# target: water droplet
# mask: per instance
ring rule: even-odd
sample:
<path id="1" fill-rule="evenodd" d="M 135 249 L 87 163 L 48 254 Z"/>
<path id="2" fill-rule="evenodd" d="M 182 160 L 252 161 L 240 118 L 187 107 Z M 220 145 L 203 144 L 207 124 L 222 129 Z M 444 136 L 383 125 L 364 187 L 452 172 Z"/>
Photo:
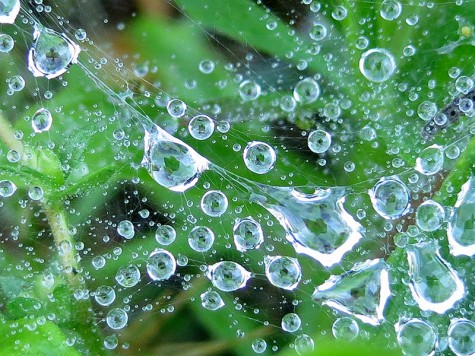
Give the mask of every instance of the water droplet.
<path id="1" fill-rule="evenodd" d="M 287 332 L 292 333 L 296 331 L 300 328 L 301 324 L 301 320 L 297 313 L 289 313 L 285 315 L 284 315 L 281 321 L 281 326 L 283 330 Z"/>
<path id="2" fill-rule="evenodd" d="M 106 263 L 106 261 L 104 257 L 102 256 L 95 256 L 92 260 L 92 264 L 95 269 L 100 269 L 104 267 Z"/>
<path id="3" fill-rule="evenodd" d="M 104 338 L 104 342 L 103 343 L 105 348 L 109 350 L 111 350 L 115 349 L 118 345 L 118 340 L 116 336 L 114 335 L 109 335 Z"/>
<path id="4" fill-rule="evenodd" d="M 199 64 L 199 69 L 202 73 L 207 74 L 208 74 L 212 73 L 215 67 L 215 63 L 213 61 L 209 60 L 202 60 Z"/>
<path id="5" fill-rule="evenodd" d="M 276 159 L 276 155 L 275 151 L 269 144 L 262 142 L 256 141 L 248 143 L 243 152 L 243 156 L 244 162 L 247 168 L 251 171 L 258 174 L 264 174 L 270 171 L 274 166 Z"/>
<path id="6" fill-rule="evenodd" d="M 133 223 L 128 220 L 123 220 L 118 224 L 117 229 L 118 234 L 123 237 L 127 239 L 132 239 L 135 235 L 135 231 Z"/>
<path id="7" fill-rule="evenodd" d="M 332 12 L 331 15 L 335 20 L 340 21 L 346 18 L 348 13 L 346 8 L 343 6 L 336 6 Z"/>
<path id="8" fill-rule="evenodd" d="M 225 304 L 218 292 L 212 290 L 204 292 L 200 295 L 201 301 L 202 306 L 207 309 L 213 311 L 219 309 L 225 305 Z"/>
<path id="9" fill-rule="evenodd" d="M 362 237 L 362 226 L 342 207 L 345 201 L 343 188 L 339 188 L 316 191 L 312 194 L 304 194 L 289 188 L 268 187 L 263 189 L 276 203 L 266 202 L 267 198 L 261 197 L 257 202 L 267 209 L 279 222 L 286 231 L 286 238 L 293 246 L 296 252 L 305 254 L 320 262 L 324 266 L 329 267 L 341 261 L 344 255 L 354 247 Z"/>
<path id="10" fill-rule="evenodd" d="M 438 203 L 432 200 L 429 200 L 424 202 L 417 208 L 416 213 L 416 223 L 419 228 L 424 231 L 430 232 L 439 229 L 443 222 L 445 217 L 445 212 L 443 207 Z"/>
<path id="11" fill-rule="evenodd" d="M 34 187 L 30 187 L 28 191 L 28 195 L 30 198 L 31 199 L 37 201 L 42 199 L 43 197 L 44 192 L 42 188 L 41 187 L 33 186 Z"/>
<path id="12" fill-rule="evenodd" d="M 144 145 L 144 157 L 142 163 L 148 170 L 154 180 L 159 184 L 173 191 L 182 192 L 194 186 L 198 180 L 201 173 L 208 168 L 208 161 L 196 153 L 192 148 L 169 134 L 155 125 L 149 130 L 145 130 Z"/>
<path id="13" fill-rule="evenodd" d="M 383 19 L 390 21 L 397 19 L 400 15 L 402 11 L 402 4 L 395 0 L 384 0 L 381 4 L 380 10 L 380 14 Z"/>
<path id="14" fill-rule="evenodd" d="M 309 33 L 309 35 L 313 40 L 318 41 L 322 40 L 326 37 L 327 33 L 327 29 L 325 25 L 318 23 L 312 27 L 312 28 Z"/>
<path id="15" fill-rule="evenodd" d="M 259 354 L 265 352 L 265 351 L 267 347 L 267 343 L 264 339 L 260 338 L 256 338 L 252 343 L 252 348 L 254 352 Z"/>
<path id="16" fill-rule="evenodd" d="M 190 135 L 194 138 L 198 140 L 205 140 L 209 138 L 213 134 L 215 127 L 214 121 L 206 115 L 199 115 L 192 118 L 189 123 L 188 128 Z"/>
<path id="17" fill-rule="evenodd" d="M 448 341 L 450 349 L 458 356 L 469 356 L 475 354 L 475 324 L 473 321 L 465 319 L 453 319 L 449 327 L 448 332 Z"/>
<path id="18" fill-rule="evenodd" d="M 13 24 L 20 10 L 20 0 L 0 0 L 0 24 Z"/>
<path id="19" fill-rule="evenodd" d="M 75 38 L 79 41 L 84 41 L 86 39 L 87 35 L 86 31 L 84 29 L 80 28 L 75 31 Z"/>
<path id="20" fill-rule="evenodd" d="M 203 226 L 195 226 L 190 232 L 188 238 L 188 242 L 191 248 L 195 251 L 200 252 L 204 252 L 209 250 L 213 246 L 215 238 L 213 231 L 207 227 Z"/>
<path id="21" fill-rule="evenodd" d="M 291 96 L 287 95 L 280 98 L 280 108 L 284 111 L 288 112 L 292 112 L 296 107 L 297 104 L 295 99 Z"/>
<path id="22" fill-rule="evenodd" d="M 28 54 L 28 69 L 37 77 L 44 76 L 49 79 L 57 77 L 66 72 L 69 66 L 77 62 L 77 58 L 81 49 L 64 35 L 47 28 L 36 26 L 33 34 L 34 42 Z"/>
<path id="23" fill-rule="evenodd" d="M 13 39 L 10 35 L 6 34 L 0 34 L 0 52 L 6 53 L 10 52 L 13 48 L 15 43 Z"/>
<path id="24" fill-rule="evenodd" d="M 448 224 L 447 234 L 451 253 L 455 256 L 463 255 L 467 256 L 471 256 L 475 255 L 475 177 L 471 176 L 467 182 L 463 184 L 460 191 Z"/>
<path id="25" fill-rule="evenodd" d="M 204 194 L 201 200 L 201 208 L 206 215 L 213 217 L 219 217 L 225 213 L 228 207 L 228 200 L 225 194 L 220 191 L 212 190 Z"/>
<path id="26" fill-rule="evenodd" d="M 239 89 L 239 93 L 241 97 L 244 101 L 249 101 L 256 100 L 261 94 L 261 89 L 260 85 L 255 82 L 248 80 L 244 80 L 240 85 Z"/>
<path id="27" fill-rule="evenodd" d="M 111 310 L 110 310 L 106 318 L 107 325 L 111 328 L 116 330 L 124 328 L 128 321 L 128 316 L 125 310 L 121 308 L 115 308 Z"/>
<path id="28" fill-rule="evenodd" d="M 169 115 L 175 118 L 179 118 L 185 115 L 187 108 L 186 104 L 182 101 L 178 99 L 172 99 L 174 100 L 170 100 L 167 104 L 167 111 Z"/>
<path id="29" fill-rule="evenodd" d="M 176 267 L 176 262 L 174 256 L 169 252 L 163 249 L 157 248 L 150 254 L 147 260 L 147 272 L 150 278 L 154 281 L 161 281 L 169 279 L 175 273 Z"/>
<path id="30" fill-rule="evenodd" d="M 15 184 L 12 182 L 8 180 L 3 180 L 1 181 L 0 182 L 0 197 L 9 197 L 13 195 L 17 188 Z"/>
<path id="31" fill-rule="evenodd" d="M 416 244 L 406 246 L 407 256 L 409 264 L 410 287 L 412 294 L 420 309 L 424 311 L 433 311 L 437 313 L 442 314 L 453 307 L 455 303 L 463 297 L 465 289 L 464 285 L 456 273 L 447 262 L 440 256 L 439 247 L 436 242 L 433 240 L 429 242 L 423 242 Z"/>
<path id="32" fill-rule="evenodd" d="M 264 260 L 266 268 L 265 267 L 265 272 L 268 279 L 271 284 L 279 288 L 290 290 L 295 289 L 300 281 L 302 275 L 300 266 L 297 259 L 289 257 L 283 256 L 266 256 Z"/>
<path id="33" fill-rule="evenodd" d="M 397 340 L 399 345 L 402 350 L 404 355 L 432 355 L 437 345 L 437 336 L 436 331 L 432 325 L 420 319 L 412 319 L 405 322 L 396 324 L 395 328 L 397 333 Z"/>
<path id="34" fill-rule="evenodd" d="M 155 234 L 155 238 L 157 242 L 163 245 L 169 245 L 173 243 L 175 241 L 176 237 L 176 233 L 175 229 L 171 226 L 167 225 L 159 225 L 156 230 Z"/>
<path id="35" fill-rule="evenodd" d="M 416 161 L 415 169 L 419 172 L 425 175 L 431 175 L 435 174 L 441 170 L 443 166 L 444 162 L 444 155 L 443 148 L 438 145 L 433 145 L 424 149 L 419 155 Z"/>
<path id="36" fill-rule="evenodd" d="M 135 286 L 140 280 L 140 272 L 138 268 L 134 265 L 127 265 L 129 266 L 124 266 L 119 268 L 115 276 L 116 281 L 122 286 L 128 288 Z"/>
<path id="37" fill-rule="evenodd" d="M 333 336 L 337 339 L 348 341 L 352 341 L 358 336 L 359 332 L 359 326 L 357 322 L 353 319 L 348 317 L 343 317 L 335 320 L 332 326 L 332 330 Z"/>
<path id="38" fill-rule="evenodd" d="M 244 287 L 251 276 L 251 274 L 240 265 L 234 262 L 230 261 L 222 261 L 209 266 L 208 267 L 207 276 L 211 281 L 214 286 L 218 289 L 222 291 L 228 292 L 237 290 Z"/>
<path id="39" fill-rule="evenodd" d="M 407 187 L 397 178 L 387 178 L 385 177 L 380 179 L 369 193 L 373 207 L 379 215 L 386 219 L 395 219 L 404 215 L 409 211 L 410 205 L 410 193 Z"/>
<path id="40" fill-rule="evenodd" d="M 367 51 L 363 53 L 359 62 L 359 68 L 364 77 L 369 80 L 373 82 L 383 82 L 387 80 L 391 77 L 394 72 L 396 68 L 396 63 L 394 57 L 390 52 L 385 49 L 378 48 L 374 48 Z"/>
<path id="41" fill-rule="evenodd" d="M 97 303 L 102 306 L 108 306 L 112 304 L 116 298 L 116 294 L 114 289 L 113 288 L 109 286 L 104 285 L 99 287 L 98 287 L 94 293 L 94 297 Z"/>
<path id="42" fill-rule="evenodd" d="M 308 139 L 308 146 L 311 151 L 315 153 L 323 153 L 327 151 L 331 144 L 332 140 L 332 139 L 331 135 L 327 132 L 323 130 L 314 130 L 309 134 Z"/>
<path id="43" fill-rule="evenodd" d="M 314 342 L 312 338 L 308 335 L 306 334 L 302 334 L 297 337 L 294 342 L 295 346 L 295 351 L 300 355 L 304 354 L 304 355 L 309 353 L 313 351 L 314 349 Z"/>
<path id="44" fill-rule="evenodd" d="M 44 108 L 42 108 L 35 112 L 35 113 L 32 118 L 31 122 L 34 132 L 39 133 L 48 131 L 51 128 L 53 119 L 51 114 L 50 111 Z"/>
<path id="45" fill-rule="evenodd" d="M 323 304 L 347 314 L 351 315 L 365 323 L 373 325 L 379 325 L 384 319 L 383 313 L 388 300 L 391 294 L 389 284 L 389 276 L 387 264 L 381 258 L 360 263 L 355 264 L 352 269 L 338 276 L 333 275 L 322 285 L 317 287 L 311 298 L 315 300 L 323 300 Z"/>
<path id="46" fill-rule="evenodd" d="M 422 120 L 427 121 L 431 120 L 437 113 L 438 109 L 436 104 L 430 101 L 423 101 L 418 107 L 417 111 L 418 115 Z"/>
<path id="47" fill-rule="evenodd" d="M 234 242 L 237 250 L 244 252 L 248 250 L 255 249 L 260 247 L 264 240 L 264 235 L 260 224 L 250 217 L 248 217 L 238 221 L 234 226 L 233 230 L 234 234 Z"/>
<path id="48" fill-rule="evenodd" d="M 321 93 L 319 84 L 315 80 L 311 78 L 305 78 L 296 84 L 294 88 L 293 95 L 295 100 L 303 104 L 309 104 L 314 102 L 317 100 Z"/>
<path id="49" fill-rule="evenodd" d="M 8 85 L 11 90 L 15 92 L 17 92 L 22 91 L 25 86 L 25 81 L 22 76 L 17 75 L 12 77 L 8 80 Z"/>

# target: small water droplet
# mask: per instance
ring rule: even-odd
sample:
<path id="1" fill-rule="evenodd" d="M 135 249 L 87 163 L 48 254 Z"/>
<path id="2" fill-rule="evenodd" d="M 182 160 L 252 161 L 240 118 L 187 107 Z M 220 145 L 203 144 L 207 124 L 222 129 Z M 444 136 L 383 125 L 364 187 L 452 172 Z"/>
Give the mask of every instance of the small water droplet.
<path id="1" fill-rule="evenodd" d="M 301 320 L 297 313 L 289 313 L 285 315 L 284 315 L 281 321 L 281 326 L 283 330 L 287 332 L 292 333 L 296 331 L 300 328 L 301 324 Z"/>
<path id="2" fill-rule="evenodd" d="M 297 259 L 289 257 L 283 256 L 266 256 L 264 260 L 266 268 L 265 272 L 268 279 L 271 284 L 279 288 L 290 290 L 295 289 L 300 281 L 302 275 L 300 266 Z"/>
<path id="3" fill-rule="evenodd" d="M 311 132 L 310 133 L 308 137 L 308 146 L 311 151 L 315 153 L 323 153 L 327 151 L 331 144 L 332 140 L 332 139 L 331 135 L 327 132 L 323 130 L 315 130 Z"/>
<path id="4" fill-rule="evenodd" d="M 373 82 L 383 82 L 387 80 L 391 77 L 394 72 L 396 68 L 396 63 L 394 57 L 388 50 L 380 48 L 375 48 L 367 51 L 363 53 L 359 62 L 359 68 L 364 77 L 369 80 Z"/>
<path id="5" fill-rule="evenodd" d="M 215 127 L 214 121 L 206 115 L 199 115 L 192 118 L 189 123 L 188 128 L 190 135 L 194 138 L 198 140 L 205 140 L 209 138 L 213 134 Z"/>
<path id="6" fill-rule="evenodd" d="M 256 141 L 248 143 L 243 152 L 243 156 L 244 162 L 247 168 L 251 171 L 258 174 L 264 174 L 270 171 L 274 166 L 276 159 L 276 155 L 275 151 L 269 144 L 262 142 Z"/>
<path id="7" fill-rule="evenodd" d="M 386 219 L 395 219 L 404 215 L 409 211 L 410 205 L 410 193 L 408 189 L 398 178 L 385 177 L 380 179 L 369 193 L 373 207 L 379 215 Z"/>
<path id="8" fill-rule="evenodd" d="M 212 290 L 204 292 L 200 295 L 201 301 L 202 306 L 207 309 L 212 311 L 217 310 L 224 306 L 225 304 L 218 292 Z"/>
<path id="9" fill-rule="evenodd" d="M 319 84 L 315 80 L 311 78 L 305 78 L 296 84 L 294 88 L 293 95 L 295 100 L 303 104 L 309 104 L 314 102 L 317 100 L 321 93 Z"/>
<path id="10" fill-rule="evenodd" d="M 251 275 L 251 274 L 240 265 L 234 262 L 230 261 L 222 261 L 209 266 L 208 267 L 207 276 L 211 281 L 212 284 L 219 290 L 227 292 L 234 291 L 241 288 L 245 287 L 245 286 Z"/>
<path id="11" fill-rule="evenodd" d="M 419 172 L 425 175 L 431 175 L 435 174 L 441 170 L 443 166 L 444 162 L 444 152 L 442 147 L 438 145 L 433 145 L 424 149 L 419 155 L 416 161 L 415 169 Z"/>
<path id="12" fill-rule="evenodd" d="M 117 229 L 118 234 L 123 237 L 127 239 L 132 239 L 135 235 L 135 231 L 133 223 L 128 220 L 123 220 L 118 224 Z"/>
<path id="13" fill-rule="evenodd" d="M 188 242 L 191 248 L 195 251 L 200 252 L 204 252 L 209 250 L 213 246 L 215 238 L 213 231 L 207 227 L 203 226 L 195 226 L 190 232 L 188 238 Z"/>
<path id="14" fill-rule="evenodd" d="M 110 310 L 106 318 L 107 325 L 111 328 L 116 330 L 124 328 L 128 321 L 128 315 L 126 311 L 124 309 L 120 308 L 115 308 L 111 310 Z"/>
<path id="15" fill-rule="evenodd" d="M 4 180 L 0 181 L 0 197 L 8 197 L 12 196 L 15 192 L 17 188 L 15 184 L 12 182 L 8 180 Z"/>

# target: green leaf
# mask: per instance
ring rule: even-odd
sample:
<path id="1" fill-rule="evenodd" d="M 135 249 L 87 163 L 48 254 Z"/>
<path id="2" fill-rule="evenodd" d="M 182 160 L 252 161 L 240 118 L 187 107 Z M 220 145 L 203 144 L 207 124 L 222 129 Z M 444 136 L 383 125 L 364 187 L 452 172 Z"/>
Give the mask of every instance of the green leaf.
<path id="1" fill-rule="evenodd" d="M 9 320 L 0 323 L 0 354 L 12 356 L 35 356 L 39 355 L 58 356 L 72 356 L 81 355 L 72 347 L 66 345 L 66 337 L 57 325 L 47 320 L 44 324 L 39 324 L 33 320 L 23 319 L 13 321 Z"/>

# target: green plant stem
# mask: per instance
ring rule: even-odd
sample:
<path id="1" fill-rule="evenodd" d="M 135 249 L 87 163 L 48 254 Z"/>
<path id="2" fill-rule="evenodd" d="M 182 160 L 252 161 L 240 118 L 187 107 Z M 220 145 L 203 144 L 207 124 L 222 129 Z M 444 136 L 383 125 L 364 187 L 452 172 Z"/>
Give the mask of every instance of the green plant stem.
<path id="1" fill-rule="evenodd" d="M 87 296 L 75 301 L 73 325 L 76 331 L 83 335 L 88 334 L 84 339 L 93 343 L 93 345 L 87 344 L 88 351 L 92 351 L 96 354 L 103 354 L 100 338 L 97 337 L 98 332 L 94 322 L 94 315 L 86 284 L 81 274 L 81 268 L 73 237 L 69 232 L 67 216 L 61 202 L 57 201 L 52 202 L 48 200 L 48 196 L 51 192 L 45 190 L 44 197 L 42 205 L 52 233 L 55 245 L 59 255 L 65 278 L 73 294 L 78 296 L 81 291 Z M 24 154 L 25 150 L 22 143 L 14 138 L 14 133 L 9 122 L 0 114 L 0 138 L 9 148 L 18 152 L 21 156 L 21 164 L 35 170 L 39 169 L 29 160 L 25 159 Z M 66 249 L 61 247 L 62 244 L 68 245 Z"/>

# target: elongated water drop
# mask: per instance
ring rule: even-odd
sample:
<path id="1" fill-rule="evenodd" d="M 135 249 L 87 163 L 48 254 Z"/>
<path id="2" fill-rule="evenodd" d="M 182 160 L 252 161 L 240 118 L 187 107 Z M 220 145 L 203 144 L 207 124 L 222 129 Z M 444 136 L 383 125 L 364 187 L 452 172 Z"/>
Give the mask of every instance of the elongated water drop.
<path id="1" fill-rule="evenodd" d="M 458 198 L 448 224 L 447 234 L 451 253 L 456 256 L 461 255 L 471 256 L 475 255 L 475 177 L 472 176 L 462 187 L 458 195 Z"/>
<path id="2" fill-rule="evenodd" d="M 47 28 L 36 26 L 33 36 L 34 42 L 28 54 L 28 69 L 32 72 L 35 77 L 39 77 L 43 76 L 49 79 L 57 77 L 66 72 L 69 66 L 76 63 L 81 48 L 64 35 Z"/>
<path id="3" fill-rule="evenodd" d="M 312 194 L 304 194 L 292 188 L 269 187 L 261 187 L 269 198 L 255 195 L 254 199 L 271 213 L 279 222 L 286 231 L 286 238 L 293 246 L 296 252 L 305 254 L 315 259 L 323 265 L 328 267 L 340 262 L 345 254 L 350 251 L 362 238 L 362 226 L 343 208 L 345 190 L 341 188 L 317 190 Z"/>
<path id="4" fill-rule="evenodd" d="M 311 298 L 315 300 L 322 300 L 324 304 L 359 319 L 365 323 L 373 325 L 379 325 L 384 319 L 383 313 L 387 302 L 390 296 L 389 278 L 388 265 L 381 259 L 376 259 L 356 264 L 352 269 L 338 276 L 332 276 L 322 285 L 317 287 Z"/>
<path id="5" fill-rule="evenodd" d="M 447 262 L 441 256 L 439 252 L 439 247 L 435 241 L 431 241 L 406 246 L 409 265 L 410 287 L 412 294 L 420 309 L 426 311 L 432 311 L 441 314 L 452 308 L 456 302 L 464 296 L 465 288 L 463 283 L 456 273 Z"/>
<path id="6" fill-rule="evenodd" d="M 144 143 L 144 157 L 141 164 L 146 167 L 154 180 L 160 185 L 173 191 L 182 192 L 194 186 L 198 180 L 201 173 L 208 168 L 208 161 L 197 153 L 189 146 L 172 136 L 154 124 L 153 126 L 145 130 Z"/>

